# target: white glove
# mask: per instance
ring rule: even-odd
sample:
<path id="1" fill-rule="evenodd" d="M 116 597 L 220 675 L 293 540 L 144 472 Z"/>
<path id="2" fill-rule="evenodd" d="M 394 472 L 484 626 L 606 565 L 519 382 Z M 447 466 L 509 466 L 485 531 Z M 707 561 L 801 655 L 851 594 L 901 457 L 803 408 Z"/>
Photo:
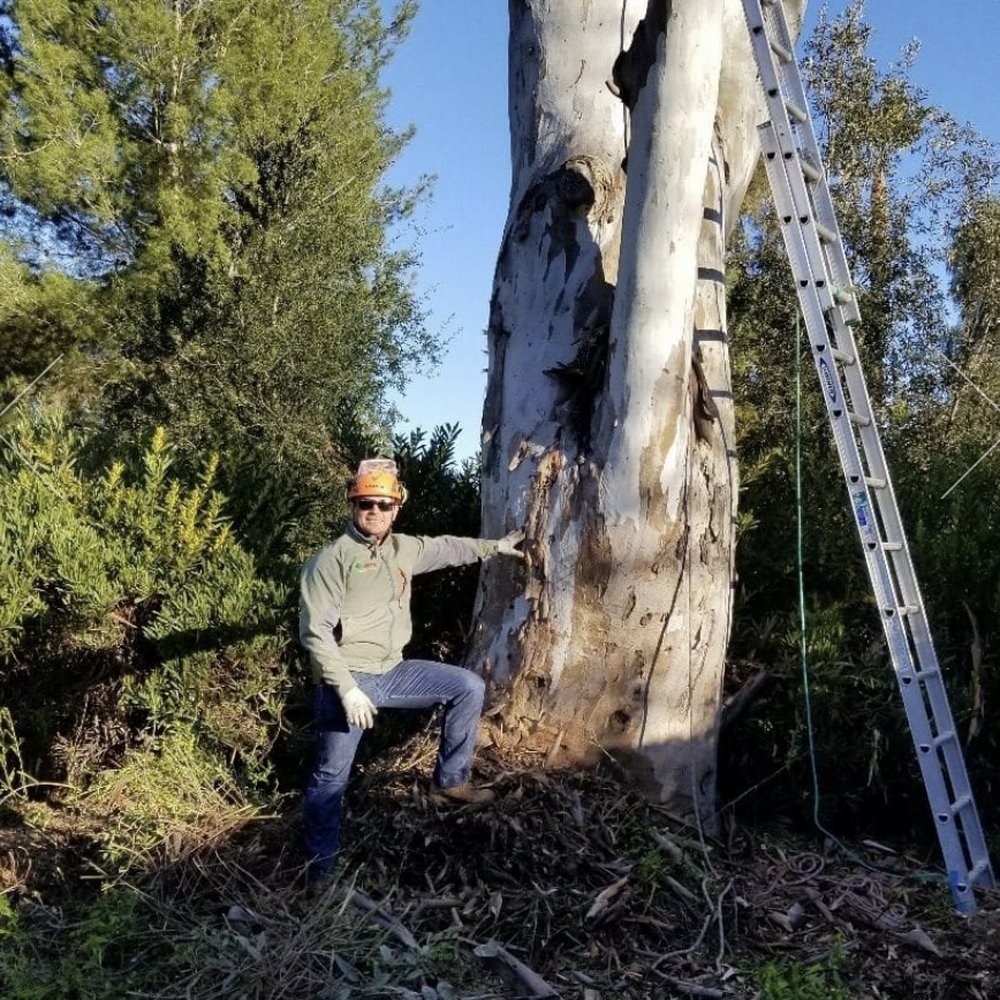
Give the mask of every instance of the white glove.
<path id="1" fill-rule="evenodd" d="M 510 556 L 521 559 L 525 559 L 525 553 L 516 547 L 524 541 L 526 532 L 522 529 L 517 529 L 498 540 L 498 554 Z"/>
<path id="2" fill-rule="evenodd" d="M 371 728 L 374 724 L 375 717 L 377 710 L 372 702 L 360 688 L 355 687 L 341 697 L 347 720 L 349 724 L 363 730 Z"/>

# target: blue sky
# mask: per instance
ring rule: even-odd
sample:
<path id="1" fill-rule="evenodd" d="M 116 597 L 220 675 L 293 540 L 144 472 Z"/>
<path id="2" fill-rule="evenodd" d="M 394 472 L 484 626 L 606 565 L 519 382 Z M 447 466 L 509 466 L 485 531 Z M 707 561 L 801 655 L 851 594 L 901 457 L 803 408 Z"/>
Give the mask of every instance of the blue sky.
<path id="1" fill-rule="evenodd" d="M 418 133 L 390 175 L 393 183 L 412 182 L 425 173 L 437 175 L 432 201 L 418 210 L 413 226 L 423 257 L 416 284 L 430 315 L 431 328 L 447 341 L 441 366 L 431 375 L 416 377 L 397 403 L 404 418 L 403 429 L 457 422 L 462 426 L 457 458 L 477 453 L 482 400 L 485 390 L 485 334 L 493 270 L 509 196 L 509 145 L 506 97 L 507 0 L 424 0 L 408 40 L 400 47 L 386 73 L 385 83 L 392 91 L 389 118 L 393 126 L 415 125 Z M 912 79 L 927 92 L 930 101 L 1000 143 L 997 54 L 1000 49 L 1000 0 L 867 0 L 867 17 L 875 30 L 872 53 L 886 66 L 913 37 L 922 42 Z M 822 4 L 810 1 L 807 26 L 813 22 Z M 846 0 L 829 0 L 831 15 L 847 6 Z"/>

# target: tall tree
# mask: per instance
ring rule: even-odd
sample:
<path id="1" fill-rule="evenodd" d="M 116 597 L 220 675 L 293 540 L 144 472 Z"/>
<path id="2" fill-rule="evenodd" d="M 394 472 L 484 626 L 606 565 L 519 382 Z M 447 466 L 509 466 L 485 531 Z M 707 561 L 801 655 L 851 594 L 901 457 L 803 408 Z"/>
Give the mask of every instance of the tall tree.
<path id="1" fill-rule="evenodd" d="M 975 372 L 991 385 L 996 385 L 1000 374 L 996 361 L 997 346 L 1000 341 L 1000 197 L 991 195 L 971 199 L 956 230 L 951 253 L 952 292 L 961 308 L 961 322 L 951 352 L 958 360 L 971 362 Z"/>
<path id="2" fill-rule="evenodd" d="M 78 3 L 21 0 L 0 10 L 0 186 L 9 210 L 3 233 L 19 264 L 0 273 L 18 279 L 22 299 L 2 314 L 0 373 L 35 373 L 58 349 L 79 348 L 61 372 L 99 387 L 116 434 L 156 422 L 170 422 L 181 456 L 214 448 L 222 450 L 221 481 L 240 498 L 281 493 L 270 513 L 288 508 L 305 469 L 307 494 L 334 479 L 338 423 L 359 416 L 384 421 L 385 392 L 435 351 L 408 281 L 415 257 L 392 249 L 386 232 L 417 193 L 385 189 L 384 173 L 406 139 L 386 128 L 379 72 L 413 16 L 414 3 L 405 0 L 387 24 L 376 0 L 88 0 Z"/>
<path id="3" fill-rule="evenodd" d="M 488 570 L 471 657 L 507 697 L 502 716 L 506 733 L 563 761 L 592 759 L 604 751 L 620 755 L 656 798 L 710 823 L 714 805 L 718 710 L 730 624 L 737 476 L 729 373 L 723 250 L 757 158 L 756 125 L 762 105 L 740 0 L 600 0 L 581 6 L 519 0 L 510 5 L 511 205 L 498 261 L 489 324 L 490 367 L 484 418 L 484 530 L 491 535 L 523 522 L 529 534 L 527 580 L 511 569 Z M 789 13 L 797 25 L 802 4 L 789 3 Z"/>

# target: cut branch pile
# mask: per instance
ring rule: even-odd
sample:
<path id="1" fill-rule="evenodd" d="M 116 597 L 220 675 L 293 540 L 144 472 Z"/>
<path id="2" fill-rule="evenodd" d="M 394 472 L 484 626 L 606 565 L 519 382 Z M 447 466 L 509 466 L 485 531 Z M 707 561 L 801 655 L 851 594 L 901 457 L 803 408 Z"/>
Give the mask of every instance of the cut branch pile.
<path id="1" fill-rule="evenodd" d="M 868 842 L 863 865 L 802 835 L 740 830 L 730 821 L 728 843 L 707 840 L 634 792 L 613 768 L 587 772 L 547 770 L 543 757 L 493 748 L 480 752 L 477 780 L 494 788 L 498 800 L 485 808 L 435 805 L 427 795 L 436 746 L 428 728 L 396 752 L 362 764 L 349 789 L 344 848 L 337 879 L 319 893 L 306 891 L 295 816 L 252 823 L 232 842 L 172 861 L 165 855 L 150 876 L 106 886 L 133 895 L 146 919 L 128 927 L 140 954 L 165 956 L 155 975 L 162 988 L 144 981 L 138 995 L 162 997 L 409 997 L 442 1000 L 530 997 L 636 1000 L 652 997 L 750 998 L 788 996 L 844 1000 L 848 997 L 979 1000 L 1000 996 L 1000 897 L 984 893 L 975 917 L 957 917 L 944 881 L 920 873 L 920 863 Z M 68 881 L 45 880 L 42 862 L 58 840 L 54 827 L 41 839 L 26 826 L 19 847 L 0 837 L 0 890 L 13 902 L 37 953 L 58 956 L 74 933 Z M 55 864 L 60 873 L 72 873 L 75 850 L 80 887 L 93 877 L 77 822 Z M 127 963 L 124 975 L 144 968 Z"/>
<path id="2" fill-rule="evenodd" d="M 612 768 L 590 773 L 545 771 L 542 757 L 533 761 L 495 748 L 482 755 L 481 779 L 497 792 L 497 803 L 486 809 L 437 810 L 424 793 L 435 749 L 430 739 L 417 737 L 396 759 L 369 764 L 350 796 L 345 863 L 374 894 L 387 891 L 385 902 L 418 940 L 452 934 L 464 943 L 497 942 L 559 995 L 633 997 L 670 994 L 706 997 L 756 997 L 756 973 L 767 964 L 823 968 L 854 994 L 878 997 L 1000 997 L 1000 894 L 983 896 L 979 914 L 968 920 L 955 915 L 946 883 L 922 871 L 920 862 L 862 846 L 868 861 L 853 861 L 828 844 L 817 852 L 790 837 L 733 832 L 727 845 L 709 841 L 639 796 Z M 519 996 L 549 996 L 525 977 Z"/>

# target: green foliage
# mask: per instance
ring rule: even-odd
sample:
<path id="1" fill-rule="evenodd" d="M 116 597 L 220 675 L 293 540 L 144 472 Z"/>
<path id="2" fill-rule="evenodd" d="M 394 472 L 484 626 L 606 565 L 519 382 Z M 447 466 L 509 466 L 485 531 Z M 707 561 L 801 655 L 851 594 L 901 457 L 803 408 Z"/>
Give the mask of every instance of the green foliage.
<path id="1" fill-rule="evenodd" d="M 844 984 L 840 972 L 844 959 L 843 949 L 838 944 L 832 950 L 830 956 L 821 964 L 803 965 L 787 959 L 767 963 L 757 970 L 756 979 L 759 990 L 759 1000 L 850 1000 L 852 994 Z"/>
<path id="2" fill-rule="evenodd" d="M 1000 480 L 996 456 L 983 461 L 954 494 L 942 495 L 986 451 L 996 435 L 995 413 L 964 380 L 971 377 L 986 392 L 1000 390 L 995 367 L 997 229 L 995 200 L 984 195 L 996 173 L 996 157 L 989 144 L 934 105 L 908 78 L 918 49 L 910 45 L 896 64 L 881 70 L 866 50 L 872 34 L 859 1 L 834 20 L 822 13 L 803 68 L 820 119 L 820 140 L 864 322 L 855 333 L 869 385 L 958 724 L 978 736 L 970 746 L 971 769 L 989 788 L 996 780 L 996 737 L 982 717 L 982 704 L 997 691 L 995 659 L 986 637 L 995 634 L 1000 568 L 994 543 Z M 742 777 L 736 795 L 766 776 L 786 774 L 755 797 L 763 815 L 812 796 L 799 653 L 795 477 L 795 370 L 799 354 L 803 389 L 801 434 L 805 581 L 813 721 L 824 818 L 830 822 L 871 824 L 883 802 L 892 801 L 895 817 L 926 814 L 920 782 L 823 406 L 807 346 L 798 340 L 794 286 L 761 174 L 749 192 L 743 226 L 730 257 L 730 314 L 742 481 L 738 600 L 732 647 L 736 683 L 765 663 L 778 681 L 767 707 L 744 728 L 727 770 Z M 966 650 L 974 634 L 980 641 L 972 657 Z"/>
<path id="3" fill-rule="evenodd" d="M 0 807 L 11 797 L 20 797 L 24 795 L 24 766 L 20 746 L 11 712 L 6 706 L 0 706 Z"/>
<path id="4" fill-rule="evenodd" d="M 198 481 L 185 483 L 171 473 L 171 445 L 160 430 L 140 457 L 85 473 L 78 462 L 84 445 L 55 410 L 37 410 L 6 429 L 10 447 L 0 458 L 0 664 L 18 732 L 31 734 L 32 758 L 62 759 L 60 770 L 74 780 L 147 735 L 193 726 L 208 744 L 235 756 L 258 777 L 263 776 L 286 681 L 284 666 L 290 583 L 265 580 L 236 539 L 223 512 L 224 499 L 212 486 L 215 462 L 209 458 Z M 97 709 L 100 704 L 100 737 L 81 728 L 81 712 Z"/>
<path id="5" fill-rule="evenodd" d="M 928 405 L 907 410 L 900 422 L 899 440 L 910 457 L 910 472 L 896 488 L 901 501 L 912 514 L 914 550 L 918 558 L 925 598 L 933 614 L 947 674 L 954 682 L 957 719 L 967 735 L 967 755 L 971 773 L 979 779 L 989 814 L 992 789 L 1000 778 L 996 765 L 1000 748 L 1000 730 L 987 717 L 985 707 L 1000 695 L 1000 677 L 994 640 L 1000 625 L 1000 555 L 995 544 L 1000 528 L 1000 455 L 997 414 L 1000 403 L 1000 296 L 997 276 L 1000 265 L 1000 201 L 993 197 L 968 203 L 956 228 L 950 259 L 953 290 L 960 316 L 939 356 L 945 376 L 937 397 Z"/>
<path id="6" fill-rule="evenodd" d="M 52 939 L 51 915 L 40 912 L 39 917 L 49 916 L 49 935 L 41 935 L 11 904 L 7 896 L 0 896 L 0 982 L 5 997 L 15 1000 L 112 1000 L 127 997 L 143 981 L 145 965 L 158 959 L 158 948 L 150 949 L 149 934 L 141 912 L 140 897 L 132 891 L 112 889 L 101 894 L 83 908 L 78 921 Z M 143 955 L 144 962 L 136 962 L 139 955 Z"/>
<path id="7" fill-rule="evenodd" d="M 952 291 L 962 310 L 959 349 L 963 358 L 980 357 L 985 361 L 1000 334 L 1000 275 L 997 270 L 997 262 L 1000 257 L 1000 198 L 993 196 L 970 201 L 953 239 L 950 261 L 952 273 Z M 998 376 L 995 366 L 984 365 L 973 374 L 981 374 L 995 384 Z"/>
<path id="8" fill-rule="evenodd" d="M 406 0 L 387 23 L 376 0 L 233 0 L 177 5 L 148 0 L 52 6 L 44 0 L 25 0 L 0 19 L 0 46 L 7 71 L 0 79 L 0 191 L 10 211 L 0 239 L 0 283 L 14 292 L 0 308 L 0 375 L 33 376 L 58 353 L 77 348 L 58 373 L 79 403 L 77 417 L 106 429 L 105 456 L 159 424 L 170 425 L 178 463 L 192 475 L 206 452 L 219 453 L 218 478 L 230 497 L 230 510 L 258 553 L 300 542 L 324 522 L 332 483 L 344 477 L 339 433 L 354 420 L 387 422 L 386 391 L 436 354 L 409 281 L 416 257 L 389 244 L 389 228 L 408 213 L 421 191 L 387 190 L 382 178 L 407 138 L 386 128 L 379 72 L 406 31 L 415 6 Z"/>
<path id="9" fill-rule="evenodd" d="M 255 813 L 226 763 L 211 754 L 192 732 L 176 727 L 167 737 L 131 750 L 119 767 L 103 772 L 80 801 L 88 813 L 108 819 L 103 839 L 103 856 L 120 871 L 137 864 L 150 868 L 154 861 L 175 861 L 221 841 L 251 819 Z"/>
<path id="10" fill-rule="evenodd" d="M 865 0 L 855 0 L 833 20 L 822 10 L 815 33 L 807 42 L 804 74 L 822 125 L 820 137 L 835 203 L 864 320 L 860 338 L 866 356 L 868 380 L 878 396 L 932 392 L 936 373 L 927 352 L 941 343 L 946 329 L 947 287 L 939 266 L 951 243 L 953 224 L 965 204 L 986 194 L 998 173 L 993 145 L 933 103 L 909 78 L 920 44 L 912 41 L 889 68 L 881 70 L 867 50 L 873 30 L 865 20 Z"/>

